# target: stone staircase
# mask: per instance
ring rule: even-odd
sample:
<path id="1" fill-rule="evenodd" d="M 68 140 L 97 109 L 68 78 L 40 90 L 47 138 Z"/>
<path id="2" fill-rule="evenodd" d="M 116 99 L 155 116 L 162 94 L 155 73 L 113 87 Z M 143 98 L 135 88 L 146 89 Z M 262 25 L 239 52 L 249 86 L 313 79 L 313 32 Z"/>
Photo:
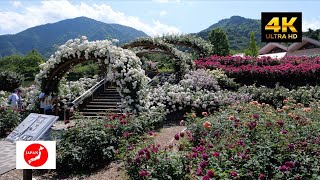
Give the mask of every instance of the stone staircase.
<path id="1" fill-rule="evenodd" d="M 96 117 L 103 116 L 110 113 L 121 113 L 121 110 L 119 106 L 121 105 L 121 98 L 115 87 L 107 87 L 104 91 L 95 96 L 91 101 L 84 106 L 81 111 L 79 111 L 81 114 L 87 117 Z"/>

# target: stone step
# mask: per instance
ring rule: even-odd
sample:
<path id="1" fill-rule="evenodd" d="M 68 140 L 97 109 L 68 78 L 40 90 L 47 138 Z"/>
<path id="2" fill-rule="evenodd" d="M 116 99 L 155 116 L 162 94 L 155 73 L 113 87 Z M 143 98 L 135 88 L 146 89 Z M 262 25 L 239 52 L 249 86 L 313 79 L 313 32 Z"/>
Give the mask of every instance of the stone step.
<path id="1" fill-rule="evenodd" d="M 107 112 L 78 112 L 84 116 L 103 116 L 107 115 L 111 113 L 120 113 L 122 112 L 118 109 L 117 111 Z"/>
<path id="2" fill-rule="evenodd" d="M 121 100 L 121 97 L 119 96 L 98 96 L 93 99 L 95 100 L 102 100 L 102 99 L 106 100 L 111 99 L 109 100 L 113 99 L 117 99 Z"/>
<path id="3" fill-rule="evenodd" d="M 121 99 L 96 99 L 92 101 L 89 103 L 94 104 L 104 104 L 111 103 L 109 104 L 114 103 L 121 103 Z"/>
<path id="4" fill-rule="evenodd" d="M 102 92 L 104 93 L 100 93 L 99 96 L 105 96 L 112 95 L 116 95 L 120 96 L 121 95 L 117 92 Z"/>
<path id="5" fill-rule="evenodd" d="M 94 109 L 98 109 L 102 108 L 100 109 L 113 108 L 117 108 L 120 106 L 116 104 L 114 105 L 106 104 L 108 105 L 102 104 L 95 105 L 89 104 L 84 107 L 88 109 L 90 108 Z"/>
<path id="6" fill-rule="evenodd" d="M 102 98 L 115 97 L 120 98 L 122 97 L 118 94 L 104 94 L 102 95 L 100 94 L 95 97 L 96 98 Z"/>
<path id="7" fill-rule="evenodd" d="M 121 101 L 92 101 L 87 104 L 89 105 L 121 105 Z"/>
<path id="8" fill-rule="evenodd" d="M 85 108 L 80 111 L 82 112 L 109 112 L 120 111 L 120 109 L 116 108 L 101 108 L 97 109 L 89 108 Z"/>
<path id="9" fill-rule="evenodd" d="M 105 91 L 117 91 L 117 89 L 115 88 L 106 88 Z"/>

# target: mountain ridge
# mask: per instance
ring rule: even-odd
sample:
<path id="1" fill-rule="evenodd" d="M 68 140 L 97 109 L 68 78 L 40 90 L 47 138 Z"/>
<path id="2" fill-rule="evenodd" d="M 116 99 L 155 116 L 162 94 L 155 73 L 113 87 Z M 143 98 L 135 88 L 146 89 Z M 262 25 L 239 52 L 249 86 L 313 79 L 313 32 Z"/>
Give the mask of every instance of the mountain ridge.
<path id="1" fill-rule="evenodd" d="M 258 47 L 260 47 L 266 43 L 261 43 L 261 21 L 259 20 L 247 18 L 240 16 L 236 15 L 229 18 L 227 18 L 223 19 L 213 24 L 207 28 L 197 33 L 195 33 L 195 35 L 201 37 L 206 40 L 208 40 L 208 35 L 211 30 L 217 28 L 222 28 L 226 33 L 230 44 L 230 48 L 233 50 L 238 51 L 242 51 L 248 47 L 250 37 L 250 33 L 252 30 L 255 34 L 255 39 L 257 43 Z"/>
<path id="2" fill-rule="evenodd" d="M 134 29 L 134 28 L 118 24 L 112 23 L 106 23 L 82 16 L 77 18 L 67 19 L 53 23 L 49 23 L 29 28 L 16 34 L 0 35 L 0 56 L 5 56 L 13 54 L 25 54 L 31 50 L 34 49 L 38 50 L 41 54 L 47 57 L 51 55 L 55 51 L 56 47 L 66 42 L 67 40 L 76 38 L 83 35 L 88 37 L 90 41 L 114 38 L 119 40 L 121 44 L 140 37 L 147 37 L 148 35 L 142 31 Z"/>

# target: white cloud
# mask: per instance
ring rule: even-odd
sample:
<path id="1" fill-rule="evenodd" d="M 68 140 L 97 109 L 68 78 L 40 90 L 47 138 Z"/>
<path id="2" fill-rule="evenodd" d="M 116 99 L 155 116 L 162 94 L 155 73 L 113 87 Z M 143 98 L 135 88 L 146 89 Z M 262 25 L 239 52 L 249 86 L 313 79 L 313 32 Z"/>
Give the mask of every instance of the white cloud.
<path id="1" fill-rule="evenodd" d="M 162 23 L 158 20 L 153 20 L 152 24 L 145 23 L 135 16 L 129 16 L 122 12 L 113 10 L 112 7 L 106 4 L 89 4 L 82 2 L 79 4 L 73 4 L 67 0 L 61 0 L 57 1 L 41 1 L 41 3 L 37 5 L 33 5 L 28 7 L 22 7 L 19 12 L 9 11 L 0 11 L 0 34 L 11 33 L 16 33 L 25 29 L 31 27 L 42 24 L 56 22 L 68 18 L 73 18 L 81 16 L 84 16 L 108 23 L 116 23 L 132 27 L 143 31 L 149 35 L 153 36 L 168 33 L 180 33 L 180 31 L 177 27 L 168 25 Z"/>
<path id="2" fill-rule="evenodd" d="M 306 31 L 310 28 L 314 30 L 316 29 L 320 29 L 320 16 L 319 16 L 315 18 L 310 21 L 311 20 L 303 20 L 302 25 L 303 32 L 304 31 Z"/>
<path id="3" fill-rule="evenodd" d="M 21 7 L 22 5 L 23 4 L 19 1 L 12 1 L 11 4 L 15 7 Z"/>
<path id="4" fill-rule="evenodd" d="M 169 13 L 167 11 L 163 10 L 159 12 L 161 13 L 159 14 L 161 17 L 167 15 Z"/>
<path id="5" fill-rule="evenodd" d="M 171 26 L 160 23 L 160 21 L 158 20 L 153 20 L 154 28 L 155 31 L 157 32 L 161 32 L 163 33 L 158 33 L 158 35 L 169 34 L 181 34 L 180 30 L 176 27 Z"/>

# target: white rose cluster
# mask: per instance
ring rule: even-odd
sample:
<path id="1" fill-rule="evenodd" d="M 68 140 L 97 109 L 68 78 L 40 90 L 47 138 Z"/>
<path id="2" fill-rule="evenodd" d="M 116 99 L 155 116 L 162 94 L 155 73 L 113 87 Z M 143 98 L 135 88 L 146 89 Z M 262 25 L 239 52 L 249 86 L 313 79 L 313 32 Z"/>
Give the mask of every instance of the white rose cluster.
<path id="1" fill-rule="evenodd" d="M 161 39 L 166 42 L 171 44 L 182 45 L 192 48 L 199 53 L 196 55 L 200 56 L 209 55 L 212 51 L 212 45 L 200 37 L 197 37 L 193 35 L 173 34 L 169 34 L 164 36 L 158 37 L 155 38 L 160 39 Z"/>
<path id="2" fill-rule="evenodd" d="M 5 91 L 2 91 L 1 89 L 0 94 L 0 108 L 2 106 L 6 106 L 8 101 L 7 102 L 7 98 L 10 93 Z"/>
<path id="3" fill-rule="evenodd" d="M 30 86 L 25 88 L 21 88 L 22 94 L 22 98 L 23 102 L 22 104 L 25 109 L 30 111 L 35 110 L 37 109 L 37 105 L 36 102 L 40 93 L 41 93 L 38 87 L 34 85 L 32 85 Z"/>
<path id="4" fill-rule="evenodd" d="M 179 84 L 173 85 L 166 82 L 163 86 L 159 86 L 149 91 L 148 96 L 149 101 L 150 99 L 150 105 L 151 107 L 155 106 L 166 107 L 166 113 L 174 112 L 180 110 L 188 110 L 192 109 L 201 110 L 208 110 L 220 107 L 221 106 L 230 104 L 234 103 L 239 100 L 244 102 L 249 100 L 250 96 L 246 94 L 241 94 L 233 92 L 227 91 L 220 91 L 222 90 L 217 91 L 203 90 L 203 89 L 195 91 L 189 88 L 183 86 Z"/>
<path id="5" fill-rule="evenodd" d="M 56 52 L 50 58 L 46 63 L 40 65 L 40 73 L 36 75 L 36 80 L 40 85 L 53 75 L 51 73 L 60 65 L 70 60 L 77 58 L 81 59 L 94 60 L 105 65 L 107 73 L 107 79 L 116 83 L 118 87 L 117 89 L 122 97 L 123 105 L 127 111 L 135 112 L 140 110 L 145 102 L 144 93 L 138 93 L 147 83 L 149 80 L 145 75 L 144 71 L 141 67 L 142 64 L 140 60 L 134 52 L 112 45 L 112 41 L 104 40 L 89 42 L 85 36 L 81 36 L 83 37 L 67 41 L 64 45 L 60 46 Z M 84 90 L 82 88 L 75 90 L 81 92 Z M 68 94 L 66 91 L 64 94 Z"/>
<path id="6" fill-rule="evenodd" d="M 63 77 L 60 82 L 59 87 L 59 91 L 58 95 L 63 99 L 68 99 L 68 101 L 72 101 L 76 99 L 77 97 L 81 95 L 96 84 L 99 80 L 97 75 L 96 74 L 93 78 L 85 77 L 80 79 L 76 81 L 68 81 Z"/>

